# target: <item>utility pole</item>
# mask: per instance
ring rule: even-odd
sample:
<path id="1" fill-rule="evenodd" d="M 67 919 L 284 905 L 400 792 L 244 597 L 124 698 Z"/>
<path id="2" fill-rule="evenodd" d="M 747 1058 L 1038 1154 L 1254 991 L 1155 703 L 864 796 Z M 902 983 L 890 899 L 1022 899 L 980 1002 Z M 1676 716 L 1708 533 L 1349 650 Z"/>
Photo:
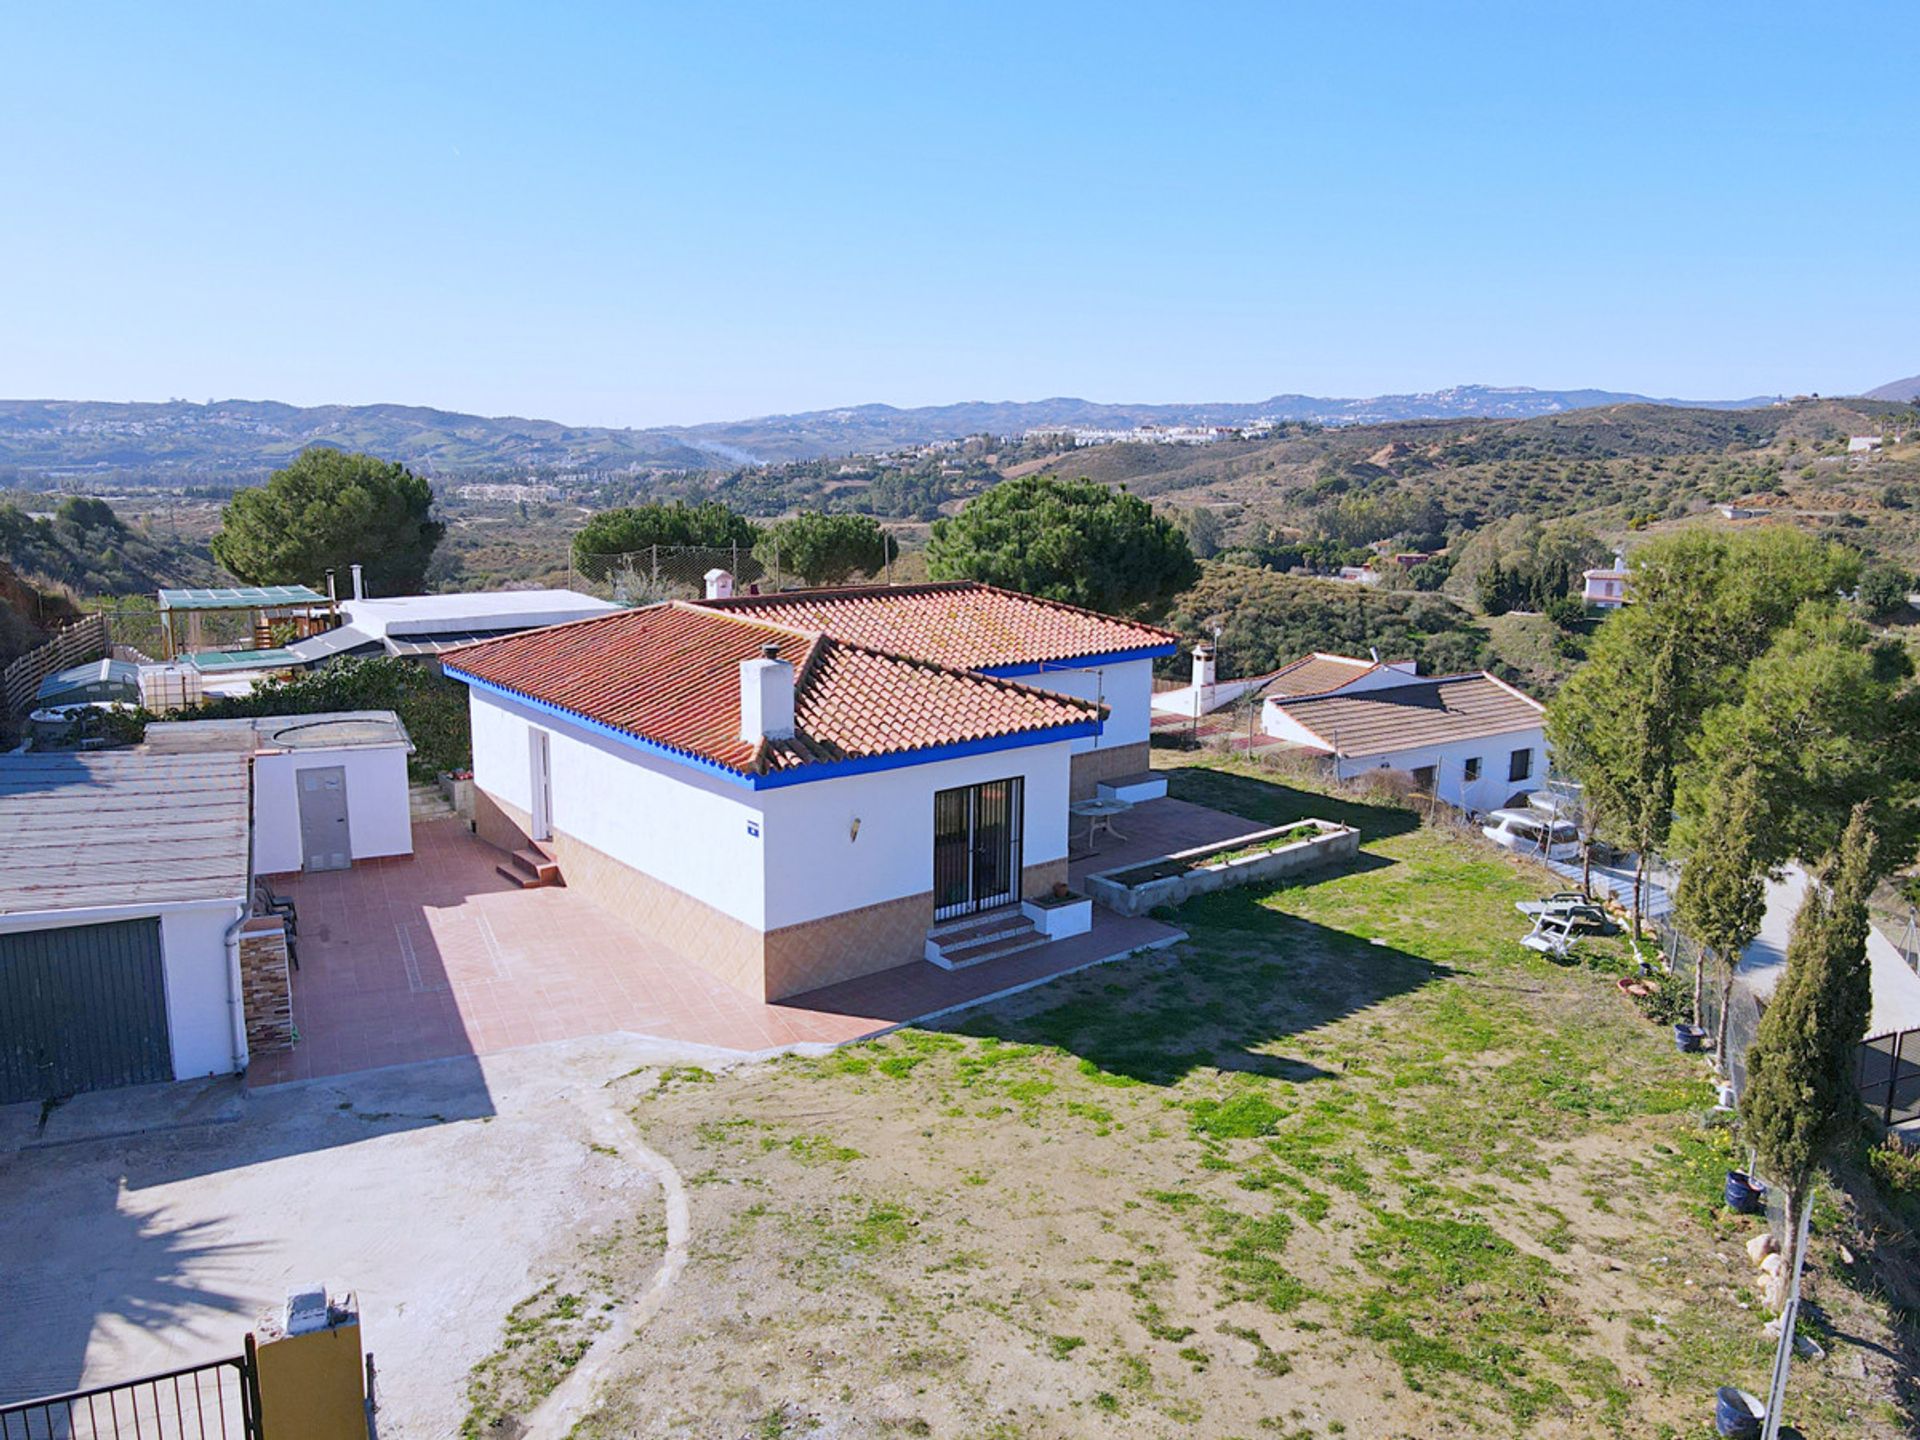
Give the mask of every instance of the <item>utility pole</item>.
<path id="1" fill-rule="evenodd" d="M 1779 1440 L 1789 1371 L 1794 1351 L 1802 1272 L 1808 1240 L 1812 1197 L 1809 1192 L 1802 1201 L 1793 1239 L 1794 1259 L 1785 1309 L 1780 1318 L 1780 1331 L 1763 1425 L 1762 1440 Z"/>

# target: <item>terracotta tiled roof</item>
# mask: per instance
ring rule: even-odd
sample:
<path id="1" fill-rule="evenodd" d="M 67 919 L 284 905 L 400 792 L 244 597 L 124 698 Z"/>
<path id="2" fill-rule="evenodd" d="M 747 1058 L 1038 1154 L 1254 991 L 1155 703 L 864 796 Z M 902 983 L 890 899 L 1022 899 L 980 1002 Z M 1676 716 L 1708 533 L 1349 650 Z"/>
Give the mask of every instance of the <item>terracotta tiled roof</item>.
<path id="1" fill-rule="evenodd" d="M 1542 724 L 1543 706 L 1483 672 L 1413 681 L 1350 695 L 1341 692 L 1273 701 L 1289 716 L 1345 756 L 1375 755 L 1532 729 Z"/>
<path id="2" fill-rule="evenodd" d="M 1095 721 L 1103 714 L 1101 706 L 826 637 L 820 633 L 677 603 L 620 612 L 464 647 L 446 661 L 456 672 L 742 774 L 767 774 L 812 764 L 890 755 Z M 739 739 L 739 662 L 757 657 L 770 642 L 796 667 L 795 737 L 756 746 Z"/>
<path id="3" fill-rule="evenodd" d="M 968 670 L 1023 666 L 1175 645 L 1179 637 L 1168 630 L 977 583 L 811 590 L 694 603 L 771 622 L 823 632 L 835 639 Z"/>
<path id="4" fill-rule="evenodd" d="M 1375 668 L 1375 661 L 1318 652 L 1314 652 L 1281 668 L 1273 674 L 1267 685 L 1268 693 L 1280 697 L 1287 697 L 1321 693 L 1338 688 Z"/>

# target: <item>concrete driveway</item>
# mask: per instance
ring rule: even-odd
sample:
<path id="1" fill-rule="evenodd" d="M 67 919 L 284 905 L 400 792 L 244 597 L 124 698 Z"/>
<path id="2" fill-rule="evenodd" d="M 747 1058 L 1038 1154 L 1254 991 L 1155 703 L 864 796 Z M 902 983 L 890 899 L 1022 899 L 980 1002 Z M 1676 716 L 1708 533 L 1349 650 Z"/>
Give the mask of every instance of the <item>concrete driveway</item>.
<path id="1" fill-rule="evenodd" d="M 442 1437 L 458 1430 L 468 1369 L 497 1346 L 506 1312 L 540 1284 L 582 1235 L 660 1206 L 658 1181 L 627 1159 L 591 1145 L 593 1116 L 604 1111 L 603 1084 L 639 1065 L 736 1060 L 739 1054 L 615 1035 L 480 1058 L 459 1058 L 251 1091 L 231 1080 L 80 1096 L 43 1117 L 37 1105 L 0 1108 L 0 1401 L 77 1388 L 238 1353 L 246 1330 L 291 1290 L 318 1282 L 359 1293 L 365 1345 L 378 1359 L 383 1436 Z"/>

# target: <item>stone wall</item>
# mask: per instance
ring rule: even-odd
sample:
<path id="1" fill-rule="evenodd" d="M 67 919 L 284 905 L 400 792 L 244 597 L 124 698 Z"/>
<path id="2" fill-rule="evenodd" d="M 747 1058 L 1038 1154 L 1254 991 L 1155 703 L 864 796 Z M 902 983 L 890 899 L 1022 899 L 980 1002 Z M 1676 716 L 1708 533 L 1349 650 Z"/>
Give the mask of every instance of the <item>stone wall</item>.
<path id="1" fill-rule="evenodd" d="M 246 1036 L 250 1056 L 289 1048 L 294 1042 L 287 936 L 282 921 L 276 917 L 254 917 L 244 924 L 239 939 L 239 957 Z"/>
<path id="2" fill-rule="evenodd" d="M 1069 804 L 1096 797 L 1098 783 L 1102 781 L 1146 771 L 1151 768 L 1151 749 L 1149 741 L 1142 741 L 1135 744 L 1090 750 L 1072 756 Z"/>

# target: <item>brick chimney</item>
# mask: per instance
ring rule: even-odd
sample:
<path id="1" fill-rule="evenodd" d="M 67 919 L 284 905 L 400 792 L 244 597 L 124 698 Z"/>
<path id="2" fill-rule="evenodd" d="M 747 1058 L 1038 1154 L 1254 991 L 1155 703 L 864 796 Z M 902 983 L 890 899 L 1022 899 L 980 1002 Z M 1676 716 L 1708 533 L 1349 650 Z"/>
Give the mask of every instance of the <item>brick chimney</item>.
<path id="1" fill-rule="evenodd" d="M 795 732 L 795 679 L 793 665 L 779 658 L 777 643 L 763 644 L 761 656 L 740 662 L 740 739 L 750 742 L 791 739 Z"/>

